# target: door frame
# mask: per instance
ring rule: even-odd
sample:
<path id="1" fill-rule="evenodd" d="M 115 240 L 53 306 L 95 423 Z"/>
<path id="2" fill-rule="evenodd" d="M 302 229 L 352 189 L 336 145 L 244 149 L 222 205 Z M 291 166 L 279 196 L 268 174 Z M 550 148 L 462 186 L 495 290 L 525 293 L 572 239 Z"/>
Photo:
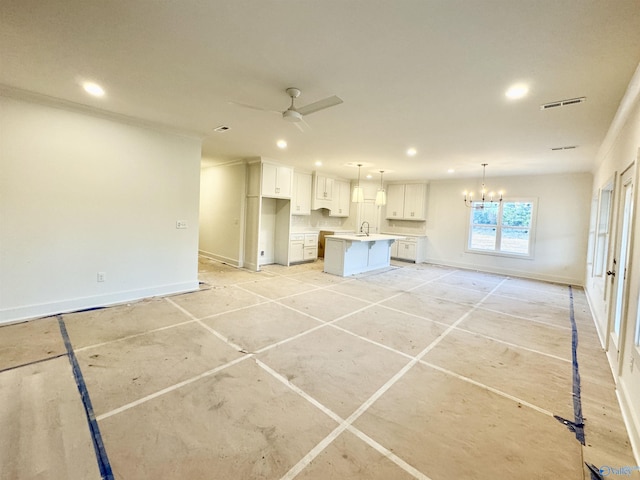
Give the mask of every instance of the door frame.
<path id="1" fill-rule="evenodd" d="M 609 256 L 607 273 L 611 279 L 606 288 L 608 300 L 607 311 L 607 339 L 606 350 L 616 382 L 621 370 L 628 320 L 627 315 L 629 295 L 629 278 L 626 274 L 629 270 L 632 251 L 632 233 L 634 228 L 635 178 L 636 163 L 634 162 L 623 170 L 619 177 L 616 199 L 615 240 L 613 244 L 613 250 Z M 616 338 L 614 338 L 614 328 L 619 311 L 620 323 Z M 620 262 L 623 240 L 625 245 L 624 259 L 624 265 Z M 608 274 L 615 271 L 615 275 Z"/>

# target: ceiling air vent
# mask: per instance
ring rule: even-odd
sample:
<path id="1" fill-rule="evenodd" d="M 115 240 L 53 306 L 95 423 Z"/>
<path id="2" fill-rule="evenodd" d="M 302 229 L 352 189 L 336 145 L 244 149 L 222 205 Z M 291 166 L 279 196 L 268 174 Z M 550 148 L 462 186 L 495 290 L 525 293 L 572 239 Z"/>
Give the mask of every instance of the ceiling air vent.
<path id="1" fill-rule="evenodd" d="M 230 129 L 230 127 L 223 125 L 217 126 L 219 127 L 214 128 L 214 132 L 224 132 Z"/>
<path id="2" fill-rule="evenodd" d="M 541 110 L 545 110 L 553 108 L 562 107 L 571 105 L 585 102 L 587 97 L 578 97 L 580 98 L 575 98 L 552 102 L 545 104 L 541 105 L 540 108 Z"/>
<path id="3" fill-rule="evenodd" d="M 571 146 L 553 147 L 550 149 L 553 151 L 558 151 L 576 149 L 577 147 L 577 145 L 573 145 Z"/>

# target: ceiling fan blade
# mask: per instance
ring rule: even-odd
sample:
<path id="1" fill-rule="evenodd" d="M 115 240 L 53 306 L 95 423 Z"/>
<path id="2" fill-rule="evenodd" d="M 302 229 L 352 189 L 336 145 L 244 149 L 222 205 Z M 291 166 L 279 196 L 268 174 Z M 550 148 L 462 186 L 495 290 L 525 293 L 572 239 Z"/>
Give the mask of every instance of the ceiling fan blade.
<path id="1" fill-rule="evenodd" d="M 238 102 L 230 101 L 227 103 L 234 105 L 254 110 L 269 112 L 281 114 L 283 112 L 269 109 L 267 109 L 251 105 Z"/>
<path id="2" fill-rule="evenodd" d="M 343 103 L 343 100 L 338 97 L 334 95 L 302 107 L 297 108 L 298 112 L 303 115 L 307 115 L 318 111 L 324 109 Z"/>
<path id="3" fill-rule="evenodd" d="M 311 130 L 311 126 L 303 119 L 298 122 L 293 122 L 294 125 L 303 133 Z"/>

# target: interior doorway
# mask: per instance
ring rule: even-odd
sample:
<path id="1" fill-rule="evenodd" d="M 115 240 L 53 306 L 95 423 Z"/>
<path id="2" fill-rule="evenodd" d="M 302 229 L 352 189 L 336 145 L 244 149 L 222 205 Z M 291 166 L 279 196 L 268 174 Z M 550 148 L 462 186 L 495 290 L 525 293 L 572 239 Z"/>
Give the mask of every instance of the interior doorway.
<path id="1" fill-rule="evenodd" d="M 627 272 L 628 268 L 630 237 L 633 215 L 633 176 L 635 168 L 633 165 L 621 174 L 620 191 L 618 198 L 618 213 L 616 233 L 616 240 L 613 255 L 607 274 L 611 279 L 612 294 L 609 306 L 609 339 L 607 351 L 614 372 L 620 375 L 619 367 L 622 353 L 622 348 L 626 327 L 627 296 L 628 280 Z"/>

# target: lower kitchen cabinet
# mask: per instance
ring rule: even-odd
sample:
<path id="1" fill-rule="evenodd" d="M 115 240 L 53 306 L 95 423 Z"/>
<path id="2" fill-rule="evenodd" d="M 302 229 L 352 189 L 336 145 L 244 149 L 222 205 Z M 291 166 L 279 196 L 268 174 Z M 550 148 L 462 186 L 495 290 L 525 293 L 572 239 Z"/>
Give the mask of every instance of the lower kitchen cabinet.
<path id="1" fill-rule="evenodd" d="M 409 236 L 401 240 L 397 240 L 391 247 L 391 257 L 395 259 L 420 263 L 426 261 L 426 248 L 427 244 L 426 240 L 426 236 Z"/>
<path id="2" fill-rule="evenodd" d="M 293 233 L 290 235 L 289 256 L 289 264 L 314 261 L 318 258 L 318 233 Z"/>

